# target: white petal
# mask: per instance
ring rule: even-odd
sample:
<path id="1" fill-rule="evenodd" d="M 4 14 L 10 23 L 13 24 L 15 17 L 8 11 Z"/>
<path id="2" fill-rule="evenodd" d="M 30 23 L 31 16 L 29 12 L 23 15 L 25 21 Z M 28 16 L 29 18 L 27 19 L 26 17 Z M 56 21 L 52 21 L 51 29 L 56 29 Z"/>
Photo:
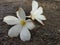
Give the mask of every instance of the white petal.
<path id="1" fill-rule="evenodd" d="M 45 24 L 43 23 L 42 20 L 36 18 L 37 21 L 43 25 Z"/>
<path id="2" fill-rule="evenodd" d="M 40 7 L 34 12 L 35 15 L 39 15 L 43 13 L 43 9 L 44 8 Z"/>
<path id="3" fill-rule="evenodd" d="M 21 25 L 16 25 L 12 27 L 8 32 L 8 36 L 13 37 L 17 37 L 21 31 L 22 27 Z"/>
<path id="4" fill-rule="evenodd" d="M 31 20 L 27 20 L 26 27 L 31 30 L 36 26 L 34 24 Z"/>
<path id="5" fill-rule="evenodd" d="M 16 12 L 18 18 L 21 19 L 25 19 L 26 17 L 24 10 L 22 8 L 18 8 L 20 9 Z"/>
<path id="6" fill-rule="evenodd" d="M 32 3 L 32 12 L 31 10 L 32 13 L 36 11 L 38 7 L 38 2 L 33 0 Z"/>
<path id="7" fill-rule="evenodd" d="M 7 23 L 9 25 L 13 25 L 18 23 L 18 19 L 16 17 L 12 16 L 8 16 L 4 17 L 3 21 Z"/>
<path id="8" fill-rule="evenodd" d="M 20 34 L 20 37 L 22 41 L 26 41 L 30 40 L 31 36 L 31 35 L 28 29 L 24 27 L 23 28 Z"/>
<path id="9" fill-rule="evenodd" d="M 39 19 L 42 20 L 46 20 L 46 17 L 44 15 L 40 15 Z"/>
<path id="10" fill-rule="evenodd" d="M 36 15 L 35 18 L 39 18 L 41 20 L 46 20 L 46 17 L 43 15 Z"/>

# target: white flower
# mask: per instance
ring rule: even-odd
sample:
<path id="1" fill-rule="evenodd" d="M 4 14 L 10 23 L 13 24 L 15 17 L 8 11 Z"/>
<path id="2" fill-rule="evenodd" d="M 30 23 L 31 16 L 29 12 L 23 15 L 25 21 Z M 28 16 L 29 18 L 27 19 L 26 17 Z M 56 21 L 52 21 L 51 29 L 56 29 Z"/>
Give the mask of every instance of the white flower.
<path id="1" fill-rule="evenodd" d="M 29 28 L 30 30 L 34 28 L 35 26 L 30 19 L 26 20 L 26 18 L 24 10 L 22 8 L 18 8 L 20 9 L 16 12 L 18 18 L 17 18 L 13 16 L 8 16 L 4 17 L 3 21 L 7 23 L 9 25 L 14 25 L 8 32 L 8 36 L 13 37 L 17 37 L 20 33 L 20 37 L 22 41 L 26 41 L 30 40 L 31 36 L 30 31 L 29 33 Z"/>
<path id="2" fill-rule="evenodd" d="M 38 8 L 38 2 L 37 2 L 33 0 L 32 3 L 32 9 L 30 13 L 32 14 L 30 16 L 26 16 L 32 18 L 32 20 L 36 20 L 35 19 L 43 25 L 45 24 L 41 21 L 43 20 L 46 20 L 45 16 L 41 14 L 43 13 L 43 8 L 41 7 Z"/>

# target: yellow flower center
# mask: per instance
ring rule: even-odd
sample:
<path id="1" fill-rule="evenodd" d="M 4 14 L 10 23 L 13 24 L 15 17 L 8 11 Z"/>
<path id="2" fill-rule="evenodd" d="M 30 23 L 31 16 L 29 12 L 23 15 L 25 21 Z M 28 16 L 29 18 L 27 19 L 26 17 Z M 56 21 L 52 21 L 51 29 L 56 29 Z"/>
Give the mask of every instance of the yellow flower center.
<path id="1" fill-rule="evenodd" d="M 26 21 L 25 20 L 21 20 L 20 23 L 23 27 L 26 23 Z"/>

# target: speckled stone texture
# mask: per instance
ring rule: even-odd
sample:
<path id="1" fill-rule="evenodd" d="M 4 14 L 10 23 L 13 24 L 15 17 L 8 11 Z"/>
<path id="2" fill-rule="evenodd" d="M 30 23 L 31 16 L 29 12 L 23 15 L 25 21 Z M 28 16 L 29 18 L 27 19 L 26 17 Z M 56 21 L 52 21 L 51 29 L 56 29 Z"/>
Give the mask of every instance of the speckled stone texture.
<path id="1" fill-rule="evenodd" d="M 44 9 L 44 13 L 42 13 L 46 16 L 47 20 L 46 21 L 42 21 L 46 24 L 43 26 L 39 23 L 36 21 L 33 22 L 37 25 L 36 26 L 33 30 L 30 31 L 32 36 L 30 41 L 26 42 L 21 41 L 19 37 L 19 36 L 15 38 L 11 38 L 7 36 L 9 35 L 7 35 L 9 30 L 12 26 L 8 25 L 7 24 L 3 22 L 3 18 L 8 15 L 11 15 L 16 16 L 16 11 L 18 7 L 22 7 L 25 11 L 27 16 L 28 14 L 29 16 L 31 9 L 31 4 L 32 0 L 22 0 L 24 1 L 20 1 L 6 2 L 2 2 L 0 1 L 1 2 L 0 5 L 0 45 L 60 45 L 60 2 L 56 0 L 37 0 L 39 4 L 40 7 L 41 5 Z"/>

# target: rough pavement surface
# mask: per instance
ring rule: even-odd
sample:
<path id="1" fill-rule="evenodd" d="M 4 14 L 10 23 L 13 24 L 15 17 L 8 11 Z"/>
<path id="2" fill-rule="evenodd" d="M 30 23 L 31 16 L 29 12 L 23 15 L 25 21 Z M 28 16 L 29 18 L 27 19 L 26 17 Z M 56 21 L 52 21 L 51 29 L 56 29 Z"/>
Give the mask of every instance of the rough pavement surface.
<path id="1" fill-rule="evenodd" d="M 16 16 L 16 11 L 18 7 L 22 7 L 25 11 L 27 16 L 28 14 L 29 16 L 31 9 L 31 0 L 27 0 L 25 1 L 26 0 L 22 1 L 10 2 L 8 2 L 0 3 L 0 45 L 60 45 L 60 1 L 58 0 L 59 1 L 55 0 L 36 0 L 39 2 L 39 6 L 42 6 L 44 9 L 44 13 L 42 13 L 46 16 L 47 20 L 43 22 L 46 24 L 43 26 L 36 21 L 33 22 L 36 24 L 36 28 L 34 28 L 34 29 L 30 31 L 32 36 L 30 41 L 26 42 L 21 41 L 19 37 L 19 36 L 15 38 L 11 38 L 7 36 L 9 35 L 7 35 L 9 30 L 12 26 L 8 25 L 7 24 L 3 22 L 3 18 L 8 15 L 12 15 Z M 1 2 L 1 1 L 0 0 L 0 2 Z"/>

